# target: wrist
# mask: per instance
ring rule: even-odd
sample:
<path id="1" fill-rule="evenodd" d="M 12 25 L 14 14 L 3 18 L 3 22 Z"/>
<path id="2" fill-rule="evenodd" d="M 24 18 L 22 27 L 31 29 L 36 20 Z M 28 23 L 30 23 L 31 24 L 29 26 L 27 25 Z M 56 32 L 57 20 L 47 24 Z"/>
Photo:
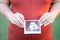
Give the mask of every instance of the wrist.
<path id="1" fill-rule="evenodd" d="M 7 19 L 13 16 L 15 14 L 13 13 L 6 13 L 6 17 Z"/>

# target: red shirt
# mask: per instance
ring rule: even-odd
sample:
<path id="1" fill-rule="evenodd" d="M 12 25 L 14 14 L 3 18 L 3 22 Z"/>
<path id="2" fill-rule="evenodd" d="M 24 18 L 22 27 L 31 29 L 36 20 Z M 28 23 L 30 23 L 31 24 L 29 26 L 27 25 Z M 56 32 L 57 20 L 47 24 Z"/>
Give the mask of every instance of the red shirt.
<path id="1" fill-rule="evenodd" d="M 53 0 L 10 0 L 10 1 L 12 5 L 12 10 L 14 13 L 19 12 L 23 14 L 25 18 L 25 20 L 35 20 L 40 18 L 45 12 L 49 11 L 52 1 Z M 10 23 L 9 26 L 9 32 L 8 30 L 9 34 L 9 40 L 52 40 L 52 36 L 51 32 L 52 34 L 51 28 L 52 30 L 51 25 L 51 24 L 46 27 L 42 26 L 42 33 L 38 35 L 34 34 L 35 35 L 24 35 L 23 29 L 24 31 L 24 29 L 17 27 L 17 26 Z"/>

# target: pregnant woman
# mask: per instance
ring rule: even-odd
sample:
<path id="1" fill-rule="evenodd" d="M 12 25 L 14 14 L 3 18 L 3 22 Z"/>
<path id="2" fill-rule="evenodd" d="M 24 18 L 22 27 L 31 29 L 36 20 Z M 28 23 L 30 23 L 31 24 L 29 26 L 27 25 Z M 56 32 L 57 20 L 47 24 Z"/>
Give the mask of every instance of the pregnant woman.
<path id="1" fill-rule="evenodd" d="M 60 0 L 0 0 L 0 13 L 6 17 L 9 21 L 8 34 L 8 40 L 52 40 L 52 25 L 51 24 L 59 13 L 60 11 Z M 24 34 L 24 30 L 23 32 L 24 29 L 24 25 L 23 27 L 24 23 L 24 20 L 36 20 L 36 19 L 40 21 L 42 25 L 42 33 L 40 34 Z M 9 3 L 10 4 L 12 8 L 9 7 Z"/>

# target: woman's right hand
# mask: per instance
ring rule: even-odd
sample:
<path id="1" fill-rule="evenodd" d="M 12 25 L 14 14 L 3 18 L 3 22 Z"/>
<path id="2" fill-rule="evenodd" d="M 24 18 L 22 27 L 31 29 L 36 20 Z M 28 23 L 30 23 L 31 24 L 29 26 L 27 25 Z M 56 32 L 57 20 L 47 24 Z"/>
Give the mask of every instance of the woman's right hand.
<path id="1" fill-rule="evenodd" d="M 24 17 L 20 12 L 19 14 L 18 12 L 14 14 L 9 17 L 8 19 L 11 23 L 16 25 L 21 28 L 25 27 L 24 26 Z"/>

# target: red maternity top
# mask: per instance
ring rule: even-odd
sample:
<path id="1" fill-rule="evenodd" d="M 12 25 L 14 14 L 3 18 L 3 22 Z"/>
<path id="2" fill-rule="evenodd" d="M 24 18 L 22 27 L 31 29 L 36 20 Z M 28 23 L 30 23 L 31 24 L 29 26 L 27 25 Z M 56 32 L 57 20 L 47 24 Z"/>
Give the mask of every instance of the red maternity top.
<path id="1" fill-rule="evenodd" d="M 37 19 L 38 20 L 44 13 L 49 11 L 52 1 L 53 0 L 10 0 L 10 1 L 12 5 L 12 10 L 14 13 L 19 12 L 23 14 L 25 18 L 25 20 L 36 20 Z M 40 34 L 27 34 L 29 35 L 24 34 L 24 31 L 23 30 L 25 29 L 21 28 L 20 28 L 13 24 L 9 23 L 8 31 L 9 29 L 8 34 L 8 40 L 52 40 L 52 33 L 51 29 L 52 31 L 51 24 L 50 24 L 47 26 L 46 27 L 42 26 L 42 33 Z"/>

